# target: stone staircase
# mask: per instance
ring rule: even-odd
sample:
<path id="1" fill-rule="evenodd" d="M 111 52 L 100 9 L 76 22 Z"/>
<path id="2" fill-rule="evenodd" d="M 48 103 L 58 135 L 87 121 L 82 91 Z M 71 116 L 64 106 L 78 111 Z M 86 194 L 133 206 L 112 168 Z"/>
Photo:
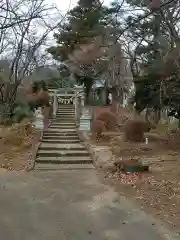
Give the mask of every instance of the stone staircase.
<path id="1" fill-rule="evenodd" d="M 46 130 L 44 131 L 42 140 L 38 149 L 36 157 L 35 166 L 35 170 L 51 170 L 72 169 L 86 169 L 93 168 L 93 162 L 88 152 L 83 144 L 79 139 L 77 132 L 77 129 L 75 121 L 75 110 L 73 105 L 60 105 L 57 112 L 56 118 L 52 120 L 51 126 Z"/>

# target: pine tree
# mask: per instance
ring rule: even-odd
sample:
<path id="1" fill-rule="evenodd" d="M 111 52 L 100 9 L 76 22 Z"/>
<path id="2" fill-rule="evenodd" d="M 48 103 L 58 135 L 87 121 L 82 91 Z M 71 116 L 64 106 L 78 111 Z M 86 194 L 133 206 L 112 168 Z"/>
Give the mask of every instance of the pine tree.
<path id="1" fill-rule="evenodd" d="M 51 53 L 56 60 L 64 61 L 68 59 L 68 54 L 72 52 L 76 47 L 79 44 L 86 44 L 89 40 L 91 38 L 98 35 L 99 33 L 99 27 L 102 23 L 106 8 L 102 7 L 101 3 L 97 0 L 80 0 L 77 5 L 77 6 L 72 9 L 69 13 L 67 17 L 68 22 L 64 23 L 59 30 L 59 32 L 54 34 L 54 36 L 56 40 L 57 46 L 49 48 L 47 52 Z"/>
<path id="2" fill-rule="evenodd" d="M 141 59 L 140 64 L 143 69 L 145 74 L 141 76 L 136 75 L 135 78 L 136 92 L 135 97 L 136 107 L 139 112 L 148 106 L 153 107 L 156 109 L 161 107 L 161 81 L 163 76 L 164 68 L 164 64 L 163 59 L 169 49 L 169 34 L 167 26 L 164 23 L 161 14 L 160 10 L 158 9 L 159 5 L 150 4 L 150 2 L 145 0 L 142 1 L 138 0 L 127 0 L 127 1 L 133 9 L 139 8 L 143 8 L 144 14 L 140 13 L 135 16 L 131 15 L 126 18 L 126 26 L 129 26 L 129 31 L 128 33 L 131 39 L 136 43 L 136 47 L 135 51 L 137 59 Z M 149 17 L 145 17 L 141 21 L 137 21 L 137 19 L 140 19 L 149 14 Z"/>
<path id="3" fill-rule="evenodd" d="M 89 44 L 92 40 L 92 38 L 99 36 L 106 26 L 108 17 L 110 13 L 108 8 L 102 5 L 99 0 L 79 0 L 77 6 L 72 9 L 69 13 L 67 19 L 68 21 L 61 26 L 58 33 L 54 34 L 56 41 L 57 45 L 52 47 L 48 49 L 48 52 L 52 54 L 53 58 L 60 61 L 64 61 L 68 60 L 68 55 L 72 53 L 76 48 L 78 46 L 82 44 Z M 88 99 L 88 96 L 90 91 L 93 83 L 94 78 L 93 74 L 91 75 L 88 73 L 84 75 L 75 75 L 79 82 L 85 84 L 86 95 Z M 88 69 L 88 64 L 84 67 Z"/>

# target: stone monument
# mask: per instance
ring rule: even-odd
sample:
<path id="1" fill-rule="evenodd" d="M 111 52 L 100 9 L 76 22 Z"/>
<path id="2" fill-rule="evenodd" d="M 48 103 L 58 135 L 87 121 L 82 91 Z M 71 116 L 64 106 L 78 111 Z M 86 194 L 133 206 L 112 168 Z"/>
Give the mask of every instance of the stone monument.
<path id="1" fill-rule="evenodd" d="M 90 114 L 88 109 L 85 109 L 83 106 L 82 113 L 82 114 L 80 118 L 79 130 L 84 131 L 91 131 L 91 126 L 92 118 L 91 114 Z"/>
<path id="2" fill-rule="evenodd" d="M 43 116 L 41 108 L 39 108 L 35 110 L 35 114 L 34 115 L 35 119 L 33 123 L 33 124 L 35 128 L 35 129 L 40 130 L 44 129 L 44 116 Z"/>

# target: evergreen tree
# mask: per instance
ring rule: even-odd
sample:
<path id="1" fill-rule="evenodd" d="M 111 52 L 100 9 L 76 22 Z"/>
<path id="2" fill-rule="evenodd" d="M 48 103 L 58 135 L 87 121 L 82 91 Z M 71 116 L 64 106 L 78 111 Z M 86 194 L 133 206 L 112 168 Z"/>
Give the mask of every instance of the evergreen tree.
<path id="1" fill-rule="evenodd" d="M 179 92 L 178 86 L 180 86 L 180 74 L 178 78 L 176 65 L 173 64 L 168 59 L 169 52 L 172 47 L 173 49 L 179 39 L 176 29 L 177 20 L 173 17 L 175 16 L 174 11 L 176 12 L 176 16 L 180 14 L 175 10 L 175 3 L 169 4 L 159 9 L 160 1 L 152 1 L 151 6 L 147 0 L 142 1 L 138 0 L 126 0 L 130 7 L 134 9 L 141 8 L 144 13 L 137 13 L 137 15 L 129 15 L 126 19 L 126 27 L 129 27 L 127 36 L 136 44 L 135 54 L 136 52 L 136 59 L 139 59 L 140 68 L 144 70 L 145 74 L 142 75 L 134 74 L 136 89 L 135 99 L 136 107 L 139 112 L 148 106 L 152 107 L 156 109 L 165 106 L 163 105 L 175 106 L 179 100 L 178 94 L 174 94 L 171 90 L 173 84 L 175 89 Z M 178 105 L 176 109 L 180 109 Z M 143 16 L 149 16 L 144 18 Z M 172 79 L 169 81 L 166 79 Z"/>
<path id="2" fill-rule="evenodd" d="M 83 44 L 88 43 L 88 42 L 90 38 L 98 35 L 99 33 L 99 26 L 102 23 L 105 11 L 105 8 L 101 6 L 100 2 L 97 0 L 80 0 L 77 5 L 77 6 L 72 9 L 69 13 L 67 17 L 67 22 L 66 22 L 60 27 L 59 32 L 54 34 L 54 36 L 56 40 L 57 46 L 52 47 L 47 50 L 52 54 L 55 59 L 62 61 L 64 61 L 68 59 L 68 53 L 71 53 L 75 48 L 78 44 Z"/>
<path id="3" fill-rule="evenodd" d="M 60 61 L 64 61 L 68 60 L 68 54 L 71 54 L 79 45 L 84 44 L 88 44 L 92 42 L 92 38 L 99 36 L 103 32 L 107 25 L 107 20 L 111 14 L 111 10 L 102 5 L 99 0 L 79 0 L 77 6 L 72 9 L 69 13 L 67 18 L 67 22 L 64 23 L 59 30 L 57 34 L 56 32 L 54 35 L 57 45 L 52 47 L 48 49 L 48 52 L 52 54 L 53 58 Z M 76 73 L 76 78 L 80 83 L 84 83 L 86 91 L 87 99 L 95 77 L 93 74 L 94 72 L 92 68 L 92 70 L 83 75 Z M 90 68 L 87 63 L 84 67 L 85 70 Z"/>

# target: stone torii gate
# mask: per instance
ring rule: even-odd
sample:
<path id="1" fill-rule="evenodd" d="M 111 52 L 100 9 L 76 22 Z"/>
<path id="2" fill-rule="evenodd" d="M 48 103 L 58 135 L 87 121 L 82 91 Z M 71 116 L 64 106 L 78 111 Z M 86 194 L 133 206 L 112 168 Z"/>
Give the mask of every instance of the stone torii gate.
<path id="1" fill-rule="evenodd" d="M 74 102 L 73 103 L 75 107 L 75 116 L 77 120 L 80 116 L 80 112 L 82 108 L 84 105 L 84 89 L 82 88 L 60 88 L 58 89 L 49 89 L 49 94 L 52 98 L 53 110 L 53 115 L 55 118 L 58 107 L 58 104 L 63 102 L 65 104 L 70 104 L 70 102 Z"/>

